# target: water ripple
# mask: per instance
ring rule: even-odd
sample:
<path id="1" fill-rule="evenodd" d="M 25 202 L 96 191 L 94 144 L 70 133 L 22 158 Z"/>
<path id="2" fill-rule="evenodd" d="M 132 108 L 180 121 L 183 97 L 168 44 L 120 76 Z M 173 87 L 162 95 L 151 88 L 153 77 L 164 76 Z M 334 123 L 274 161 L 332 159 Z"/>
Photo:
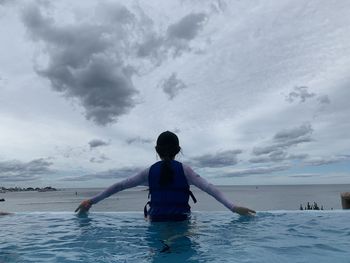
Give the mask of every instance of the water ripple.
<path id="1" fill-rule="evenodd" d="M 259 212 L 255 218 L 241 217 L 229 213 L 221 212 L 219 213 L 194 213 L 192 219 L 188 222 L 176 223 L 150 223 L 145 221 L 140 213 L 93 213 L 85 218 L 80 218 L 70 213 L 24 213 L 0 218 L 0 262 L 58 262 L 62 263 L 73 262 L 182 262 L 297 262 L 349 262 L 350 254 L 347 250 L 350 246 L 348 223 L 349 213 L 313 213 Z"/>

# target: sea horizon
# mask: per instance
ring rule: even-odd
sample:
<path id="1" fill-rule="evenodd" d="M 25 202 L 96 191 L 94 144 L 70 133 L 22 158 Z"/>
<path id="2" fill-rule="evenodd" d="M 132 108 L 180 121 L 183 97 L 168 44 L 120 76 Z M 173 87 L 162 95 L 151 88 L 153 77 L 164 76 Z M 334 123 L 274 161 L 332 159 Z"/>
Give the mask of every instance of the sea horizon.
<path id="1" fill-rule="evenodd" d="M 330 186 L 345 185 L 349 185 L 350 187 L 350 182 L 346 183 L 296 183 L 274 184 L 212 184 L 218 187 L 225 187 L 244 186 L 304 186 L 302 185 L 309 186 Z M 104 186 L 91 186 L 81 187 L 59 186 L 50 185 L 36 186 L 31 185 L 25 186 L 17 186 L 19 185 L 11 186 L 6 186 L 0 185 L 0 189 L 3 188 L 23 188 L 21 189 L 30 188 L 40 188 L 51 187 L 57 189 L 55 190 L 68 189 L 91 189 L 106 188 L 110 186 L 112 184 L 107 184 Z M 140 185 L 132 188 L 123 190 L 123 191 L 130 190 L 134 188 L 149 187 Z"/>
<path id="2" fill-rule="evenodd" d="M 340 193 L 350 191 L 350 184 L 300 184 L 298 185 L 227 185 L 217 187 L 227 198 L 237 205 L 248 206 L 257 211 L 276 210 L 299 210 L 301 206 L 305 207 L 308 201 L 311 204 L 316 203 L 325 210 L 342 209 Z M 0 199 L 4 198 L 5 202 L 0 202 L 0 211 L 15 212 L 39 212 L 74 211 L 81 201 L 97 195 L 106 188 L 104 187 L 88 187 L 84 188 L 57 188 L 59 191 L 49 191 L 45 192 L 31 191 L 19 191 L 0 193 Z M 115 194 L 93 206 L 92 211 L 104 212 L 115 211 L 142 211 L 145 204 L 148 198 L 148 186 L 140 186 L 135 188 L 127 189 Z M 190 205 L 193 211 L 224 211 L 228 209 L 225 207 L 208 194 L 195 187 L 190 187 L 198 201 L 195 205 L 190 200 Z"/>

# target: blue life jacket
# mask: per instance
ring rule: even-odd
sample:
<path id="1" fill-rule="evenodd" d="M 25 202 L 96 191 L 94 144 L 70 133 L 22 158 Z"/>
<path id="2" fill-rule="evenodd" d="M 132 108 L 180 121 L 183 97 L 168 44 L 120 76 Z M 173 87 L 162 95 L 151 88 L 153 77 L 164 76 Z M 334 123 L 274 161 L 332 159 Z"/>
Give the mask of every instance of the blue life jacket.
<path id="1" fill-rule="evenodd" d="M 146 217 L 148 216 L 153 221 L 179 221 L 187 219 L 190 214 L 190 207 L 188 203 L 190 195 L 195 203 L 196 201 L 191 191 L 183 170 L 182 164 L 179 161 L 171 160 L 171 166 L 173 173 L 173 180 L 164 186 L 160 186 L 161 168 L 164 161 L 160 161 L 154 164 L 150 167 L 148 181 L 149 179 L 149 191 L 150 201 L 146 205 L 144 211 Z M 151 208 L 147 211 L 147 205 Z"/>

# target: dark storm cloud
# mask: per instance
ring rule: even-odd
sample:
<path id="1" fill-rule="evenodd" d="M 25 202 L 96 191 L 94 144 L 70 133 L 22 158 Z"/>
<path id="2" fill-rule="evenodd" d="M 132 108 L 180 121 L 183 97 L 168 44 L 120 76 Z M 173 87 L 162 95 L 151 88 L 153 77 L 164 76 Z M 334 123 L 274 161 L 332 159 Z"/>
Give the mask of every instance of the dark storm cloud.
<path id="1" fill-rule="evenodd" d="M 106 146 L 110 144 L 111 143 L 98 139 L 94 139 L 92 140 L 88 143 L 90 147 L 90 149 L 96 148 L 97 147 Z"/>
<path id="2" fill-rule="evenodd" d="M 133 85 L 132 78 L 134 74 L 143 74 L 144 71 L 148 72 L 150 68 L 159 66 L 170 55 L 177 56 L 190 49 L 189 42 L 194 39 L 202 28 L 207 17 L 205 13 L 190 13 L 169 26 L 163 33 L 158 33 L 152 20 L 139 10 L 143 15 L 137 16 L 124 6 L 114 3 L 99 3 L 95 10 L 95 17 L 88 22 L 78 22 L 66 25 L 57 22 L 49 15 L 44 15 L 43 4 L 29 5 L 23 10 L 22 19 L 32 39 L 43 44 L 47 60 L 47 65 L 36 65 L 36 72 L 41 76 L 49 80 L 51 86 L 54 90 L 79 103 L 84 109 L 86 118 L 99 125 L 104 125 L 116 122 L 119 116 L 126 114 L 137 104 L 135 96 L 139 93 Z M 170 99 L 174 98 L 180 90 L 187 86 L 173 74 L 165 83 L 164 89 Z"/>
<path id="3" fill-rule="evenodd" d="M 145 168 L 137 167 L 124 167 L 126 168 L 116 169 L 112 169 L 105 171 L 94 173 L 92 173 L 80 176 L 72 177 L 67 177 L 60 179 L 63 181 L 86 181 L 98 179 L 121 179 L 129 177 L 135 175 L 144 169 Z"/>
<path id="4" fill-rule="evenodd" d="M 220 176 L 221 177 L 243 177 L 252 175 L 265 174 L 269 174 L 275 172 L 287 170 L 290 168 L 290 165 L 280 165 L 280 166 L 260 167 L 251 168 L 247 169 L 230 172 L 228 172 Z"/>
<path id="5" fill-rule="evenodd" d="M 4 161 L 0 162 L 0 181 L 7 182 L 26 181 L 30 181 L 40 179 L 41 176 L 46 175 L 53 173 L 50 167 L 53 163 L 46 160 L 42 158 L 40 159 L 36 159 L 29 162 L 21 162 L 17 160 L 9 161 Z"/>
<path id="6" fill-rule="evenodd" d="M 162 89 L 167 95 L 170 100 L 174 99 L 179 93 L 181 90 L 187 88 L 187 87 L 184 82 L 180 79 L 178 79 L 176 73 L 172 73 L 172 75 L 168 78 L 162 81 L 160 85 Z"/>
<path id="7" fill-rule="evenodd" d="M 287 101 L 291 103 L 295 101 L 299 101 L 301 103 L 305 102 L 306 100 L 315 96 L 317 95 L 315 93 L 311 93 L 308 91 L 308 87 L 304 86 L 300 86 L 298 87 L 294 87 L 293 91 L 288 94 L 286 98 Z"/>
<path id="8" fill-rule="evenodd" d="M 131 78 L 134 71 L 131 67 L 125 64 L 123 59 L 124 51 L 120 46 L 127 45 L 126 35 L 133 16 L 128 16 L 116 21 L 116 25 L 106 24 L 75 24 L 63 26 L 58 26 L 53 19 L 44 16 L 38 6 L 32 5 L 26 8 L 23 13 L 23 21 L 33 39 L 42 41 L 45 45 L 49 61 L 47 66 L 43 69 L 37 69 L 38 73 L 49 80 L 53 89 L 79 101 L 86 111 L 86 118 L 100 125 L 104 125 L 116 121 L 119 116 L 128 113 L 135 105 L 134 96 L 137 92 L 133 85 Z M 119 37 L 117 42 L 115 35 Z"/>
<path id="9" fill-rule="evenodd" d="M 272 140 L 270 145 L 259 147 L 254 147 L 252 154 L 259 157 L 250 158 L 249 162 L 254 163 L 277 162 L 287 160 L 299 160 L 304 159 L 308 156 L 305 154 L 298 154 L 300 155 L 289 154 L 287 151 L 292 147 L 302 143 L 311 142 L 312 140 L 311 136 L 313 131 L 312 127 L 310 123 L 305 123 L 298 127 L 293 128 L 289 129 L 285 129 L 281 131 L 276 133 Z"/>
<path id="10" fill-rule="evenodd" d="M 235 165 L 238 163 L 237 155 L 242 153 L 242 151 L 240 150 L 227 150 L 229 151 L 225 151 L 219 152 L 215 154 L 207 154 L 191 158 L 189 162 L 192 166 L 200 168 L 214 168 L 230 166 Z"/>
<path id="11" fill-rule="evenodd" d="M 131 144 L 149 144 L 153 142 L 153 141 L 154 140 L 145 138 L 137 137 L 131 137 L 133 138 L 128 138 L 126 141 L 126 143 L 130 145 Z"/>

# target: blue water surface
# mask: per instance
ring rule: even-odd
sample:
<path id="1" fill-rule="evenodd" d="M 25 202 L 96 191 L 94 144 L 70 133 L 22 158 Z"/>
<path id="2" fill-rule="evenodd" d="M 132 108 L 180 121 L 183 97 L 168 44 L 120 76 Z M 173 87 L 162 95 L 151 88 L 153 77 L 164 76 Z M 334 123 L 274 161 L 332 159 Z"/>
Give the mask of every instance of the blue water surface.
<path id="1" fill-rule="evenodd" d="M 186 262 L 296 262 L 335 262 L 339 263 L 350 262 L 350 232 L 349 223 L 350 211 L 309 211 L 293 212 L 275 211 L 273 212 L 258 212 L 256 216 L 252 218 L 243 217 L 227 212 L 211 212 L 193 213 L 191 221 L 178 223 L 150 223 L 144 220 L 141 213 L 90 213 L 86 218 L 78 217 L 72 213 L 18 213 L 13 215 L 0 217 L 0 262 L 58 262 L 62 263 L 75 262 Z"/>

